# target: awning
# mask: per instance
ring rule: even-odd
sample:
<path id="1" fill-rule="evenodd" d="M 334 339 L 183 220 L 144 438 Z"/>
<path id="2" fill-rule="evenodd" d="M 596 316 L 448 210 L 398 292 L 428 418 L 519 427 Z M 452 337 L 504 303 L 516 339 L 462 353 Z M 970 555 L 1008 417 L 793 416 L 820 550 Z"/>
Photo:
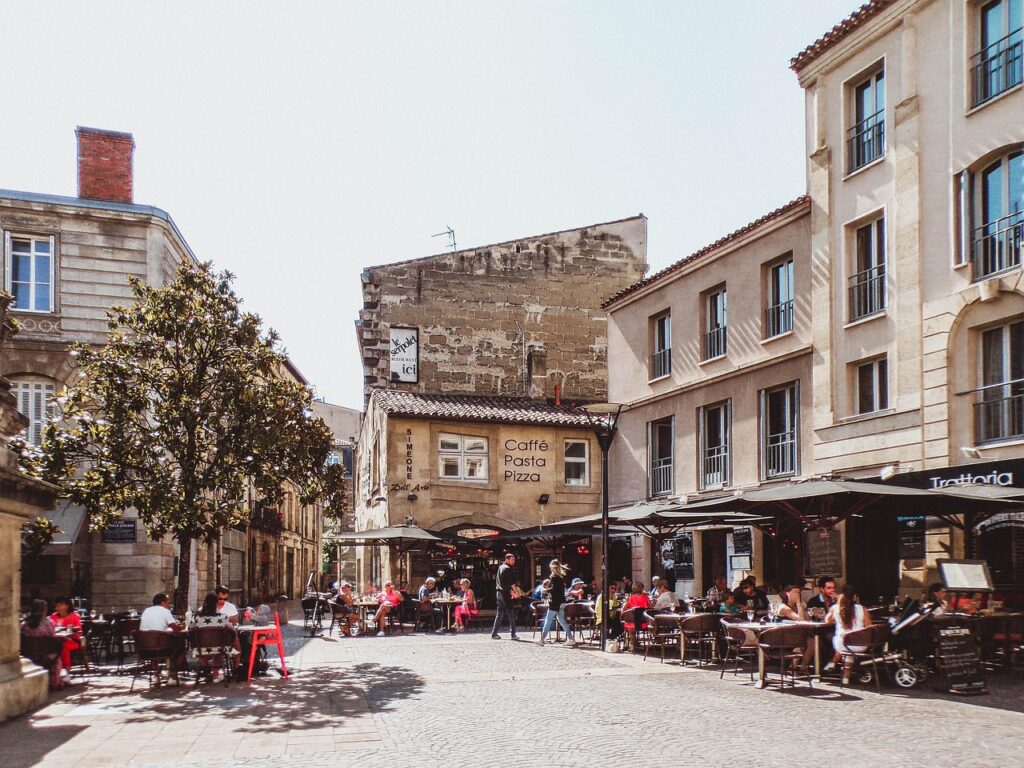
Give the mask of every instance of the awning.
<path id="1" fill-rule="evenodd" d="M 77 540 L 87 518 L 87 514 L 85 508 L 66 499 L 60 499 L 55 509 L 46 512 L 41 515 L 54 523 L 59 529 L 52 541 L 43 551 L 42 555 L 69 555 L 73 543 Z"/>

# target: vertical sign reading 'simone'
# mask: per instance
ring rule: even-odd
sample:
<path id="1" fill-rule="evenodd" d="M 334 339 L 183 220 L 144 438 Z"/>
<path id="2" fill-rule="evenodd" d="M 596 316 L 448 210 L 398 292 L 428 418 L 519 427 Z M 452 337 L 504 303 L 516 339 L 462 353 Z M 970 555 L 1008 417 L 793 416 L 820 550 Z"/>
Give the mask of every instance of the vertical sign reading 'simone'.
<path id="1" fill-rule="evenodd" d="M 418 383 L 418 354 L 419 350 L 418 335 L 418 328 L 400 327 L 390 327 L 390 380 L 395 382 Z"/>

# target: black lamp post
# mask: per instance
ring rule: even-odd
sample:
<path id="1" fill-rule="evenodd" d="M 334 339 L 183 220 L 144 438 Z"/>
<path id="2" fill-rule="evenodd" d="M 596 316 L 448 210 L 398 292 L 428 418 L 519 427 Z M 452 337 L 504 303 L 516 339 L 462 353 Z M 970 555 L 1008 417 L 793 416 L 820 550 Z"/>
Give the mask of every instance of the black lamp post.
<path id="1" fill-rule="evenodd" d="M 608 456 L 610 447 L 616 434 L 617 422 L 623 406 L 615 403 L 597 403 L 583 406 L 587 413 L 602 453 L 602 505 L 601 528 L 602 555 L 601 560 L 601 651 L 607 651 L 607 630 L 609 618 L 609 576 L 608 561 L 609 539 L 609 491 Z"/>

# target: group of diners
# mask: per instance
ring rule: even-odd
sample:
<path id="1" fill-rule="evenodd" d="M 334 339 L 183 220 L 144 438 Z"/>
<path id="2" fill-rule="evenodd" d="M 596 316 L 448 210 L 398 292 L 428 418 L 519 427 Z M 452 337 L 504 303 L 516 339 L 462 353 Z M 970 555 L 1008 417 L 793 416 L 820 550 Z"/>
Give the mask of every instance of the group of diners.
<path id="1" fill-rule="evenodd" d="M 342 635 L 347 637 L 368 633 L 375 627 L 377 636 L 384 636 L 389 617 L 398 616 L 401 621 L 402 607 L 407 598 L 418 601 L 419 605 L 432 613 L 435 632 L 445 632 L 443 611 L 454 605 L 454 621 L 452 628 L 458 632 L 463 632 L 472 618 L 480 615 L 476 597 L 469 579 L 463 578 L 457 582 L 458 589 L 450 594 L 447 590 L 438 589 L 437 579 L 428 576 L 412 598 L 408 588 L 400 589 L 390 580 L 385 582 L 382 590 L 378 591 L 372 583 L 367 585 L 361 597 L 355 594 L 353 584 L 348 581 L 340 581 L 327 598 Z"/>

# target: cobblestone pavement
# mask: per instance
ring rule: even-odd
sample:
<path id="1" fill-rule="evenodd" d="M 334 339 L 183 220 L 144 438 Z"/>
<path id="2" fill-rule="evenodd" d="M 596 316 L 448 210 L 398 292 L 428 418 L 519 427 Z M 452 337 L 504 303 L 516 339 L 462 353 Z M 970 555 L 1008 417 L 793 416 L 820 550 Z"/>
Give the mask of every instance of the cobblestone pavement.
<path id="1" fill-rule="evenodd" d="M 922 685 L 909 692 L 858 687 L 841 691 L 830 682 L 794 690 L 756 689 L 745 674 L 719 679 L 718 669 L 679 668 L 678 664 L 553 645 L 541 647 L 529 641 L 491 640 L 486 633 L 461 636 L 410 634 L 385 638 L 303 638 L 296 626 L 286 633 L 291 680 L 273 676 L 247 684 L 149 691 L 144 680 L 129 695 L 127 678 L 96 677 L 33 714 L 0 727 L 4 768 L 73 763 L 77 766 L 140 765 L 208 767 L 257 766 L 461 767 L 476 766 L 579 768 L 637 762 L 684 766 L 842 766 L 975 767 L 1024 765 L 1024 677 L 992 675 L 990 695 L 965 699 L 937 693 Z"/>

